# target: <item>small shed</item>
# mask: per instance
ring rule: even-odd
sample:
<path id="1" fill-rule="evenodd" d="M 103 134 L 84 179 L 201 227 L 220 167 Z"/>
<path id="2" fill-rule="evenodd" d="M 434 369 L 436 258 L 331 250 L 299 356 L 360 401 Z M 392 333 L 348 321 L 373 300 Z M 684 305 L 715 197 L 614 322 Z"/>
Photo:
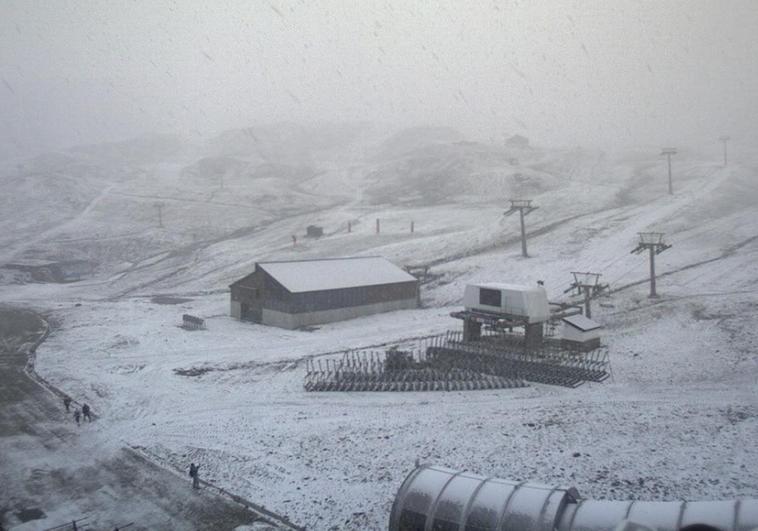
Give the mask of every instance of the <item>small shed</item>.
<path id="1" fill-rule="evenodd" d="M 314 238 L 318 238 L 323 236 L 324 230 L 323 232 L 323 227 L 315 225 L 309 225 L 306 229 L 306 237 Z"/>
<path id="2" fill-rule="evenodd" d="M 231 315 L 235 318 L 283 328 L 292 329 L 384 312 L 418 307 L 418 280 L 383 257 L 368 257 L 339 258 L 255 263 L 254 271 L 231 285 Z"/>
<path id="3" fill-rule="evenodd" d="M 573 348 L 578 348 L 582 350 L 591 350 L 599 347 L 602 325 L 583 315 L 579 314 L 563 318 L 562 321 L 563 326 L 561 335 L 562 341 L 566 347 Z"/>

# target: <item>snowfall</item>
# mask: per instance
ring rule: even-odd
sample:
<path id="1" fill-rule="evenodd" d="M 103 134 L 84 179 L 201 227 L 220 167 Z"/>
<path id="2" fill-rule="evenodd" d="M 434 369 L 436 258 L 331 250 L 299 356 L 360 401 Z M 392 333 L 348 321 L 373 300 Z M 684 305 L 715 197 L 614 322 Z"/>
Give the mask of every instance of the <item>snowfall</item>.
<path id="1" fill-rule="evenodd" d="M 702 153 L 683 149 L 673 158 L 674 195 L 668 195 L 666 162 L 653 147 L 615 153 L 470 142 L 451 129 L 421 128 L 392 133 L 361 125 L 314 130 L 283 124 L 227 132 L 198 144 L 163 136 L 78 148 L 2 167 L 0 264 L 21 258 L 86 259 L 97 265 L 91 278 L 66 284 L 38 283 L 8 269 L 0 269 L 0 303 L 29 307 L 44 313 L 53 330 L 37 352 L 36 370 L 43 378 L 92 407 L 100 418 L 83 429 L 104 447 L 136 446 L 165 467 L 184 471 L 189 462 L 200 463 L 204 479 L 313 529 L 385 529 L 395 493 L 416 462 L 431 463 L 498 477 L 576 487 L 583 497 L 605 499 L 686 500 L 758 497 L 758 162 L 758 154 L 742 153 L 722 167 L 720 145 Z M 472 282 L 545 283 L 551 301 L 577 302 L 567 290 L 573 271 L 598 271 L 612 294 L 593 300 L 593 318 L 604 325 L 603 342 L 611 359 L 612 379 L 571 389 L 534 384 L 519 389 L 409 393 L 308 393 L 303 388 L 306 360 L 353 348 L 387 344 L 461 328 L 450 312 L 460 309 L 464 286 Z M 431 264 L 432 281 L 422 287 L 423 307 L 328 324 L 306 331 L 278 329 L 230 319 L 228 285 L 251 271 L 259 260 L 381 255 L 399 265 Z M 659 298 L 648 299 L 648 256 L 631 253 L 643 231 L 660 231 L 671 248 L 656 257 Z M 521 258 L 518 216 L 503 216 L 512 198 L 532 199 L 539 208 L 526 217 L 530 258 Z M 208 330 L 186 331 L 179 327 L 183 313 L 204 318 Z M 323 225 L 325 237 L 305 239 L 306 225 Z"/>

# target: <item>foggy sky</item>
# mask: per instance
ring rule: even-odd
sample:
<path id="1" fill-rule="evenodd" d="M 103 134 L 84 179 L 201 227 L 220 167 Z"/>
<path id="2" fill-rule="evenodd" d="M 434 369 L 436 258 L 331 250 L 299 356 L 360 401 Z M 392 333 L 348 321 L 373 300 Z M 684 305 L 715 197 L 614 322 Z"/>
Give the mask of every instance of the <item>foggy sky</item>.
<path id="1" fill-rule="evenodd" d="M 118 139 L 150 132 L 173 132 L 192 138 L 229 128 L 278 121 L 378 121 L 401 125 L 450 125 L 477 139 L 500 141 L 505 134 L 522 133 L 540 143 L 574 145 L 678 145 L 712 143 L 721 133 L 744 139 L 758 138 L 758 8 L 756 0 L 715 1 L 444 1 L 241 1 L 237 2 L 61 1 L 0 0 L 0 157 L 8 158 L 41 150 Z"/>

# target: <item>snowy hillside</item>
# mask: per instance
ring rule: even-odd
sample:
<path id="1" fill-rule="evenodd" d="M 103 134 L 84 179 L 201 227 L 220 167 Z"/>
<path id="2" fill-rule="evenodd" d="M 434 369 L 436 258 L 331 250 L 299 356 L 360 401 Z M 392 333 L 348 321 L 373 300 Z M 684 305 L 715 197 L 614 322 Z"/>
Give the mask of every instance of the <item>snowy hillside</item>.
<path id="1" fill-rule="evenodd" d="M 255 260 L 277 256 L 320 256 L 381 251 L 397 261 L 440 261 L 491 247 L 516 234 L 513 224 L 506 224 L 501 215 L 508 198 L 571 192 L 604 171 L 613 172 L 600 153 L 554 152 L 465 142 L 453 130 L 416 128 L 387 136 L 369 125 L 332 126 L 317 135 L 316 130 L 285 124 L 226 132 L 197 147 L 164 137 L 85 147 L 45 157 L 50 161 L 4 170 L 3 178 L 8 185 L 7 205 L 25 221 L 6 232 L 7 243 L 0 257 L 4 263 L 26 257 L 54 259 L 88 259 L 96 265 L 99 279 L 108 282 L 107 294 L 182 289 L 188 283 L 207 291 L 228 283 Z M 301 238 L 293 249 L 292 235 L 303 236 L 306 225 L 321 224 L 329 237 L 314 244 Z M 560 209 L 540 218 L 547 223 L 559 220 Z M 446 239 L 455 232 L 461 241 L 451 249 Z M 375 238 L 375 218 L 381 219 L 382 233 Z M 413 257 L 421 237 L 425 254 Z M 584 205 L 574 203 L 571 212 L 587 210 Z M 414 236 L 410 239 L 410 222 L 415 224 Z M 185 277 L 187 263 L 195 266 Z M 346 239 L 348 222 L 353 232 Z"/>
<path id="2" fill-rule="evenodd" d="M 326 141 L 307 129 L 280 126 L 228 132 L 197 146 L 169 137 L 148 137 L 120 143 L 78 147 L 63 153 L 45 155 L 24 164 L 3 168 L 0 174 L 4 189 L 3 212 L 7 212 L 0 263 L 31 256 L 52 259 L 84 258 L 94 261 L 102 277 L 125 272 L 167 251 L 186 254 L 237 233 L 251 232 L 273 221 L 300 213 L 319 210 L 344 202 L 344 195 L 338 191 L 332 194 L 313 193 L 305 183 L 329 171 L 335 156 L 341 156 L 353 140 L 353 127 L 339 135 L 337 128 Z M 244 137 L 247 143 L 240 144 L 239 137 Z"/>
<path id="3" fill-rule="evenodd" d="M 12 194 L 4 198 L 3 261 L 24 256 L 87 257 L 99 264 L 94 278 L 69 284 L 6 284 L 0 302 L 25 304 L 46 312 L 58 326 L 38 352 L 38 371 L 64 390 L 91 403 L 102 419 L 85 428 L 105 444 L 139 445 L 169 467 L 201 462 L 207 479 L 314 529 L 381 529 L 386 525 L 393 495 L 416 459 L 501 477 L 573 485 L 587 497 L 622 499 L 703 499 L 758 496 L 758 331 L 758 160 L 738 158 L 724 169 L 717 155 L 680 152 L 674 166 L 674 195 L 667 194 L 665 161 L 653 153 L 610 154 L 578 149 L 557 150 L 476 144 L 449 130 L 419 129 L 388 136 L 365 126 L 335 127 L 321 138 L 290 125 L 227 132 L 199 146 L 163 147 L 157 155 L 134 149 L 119 159 L 110 147 L 74 151 L 7 170 L 1 179 Z M 349 348 L 385 343 L 459 328 L 448 312 L 458 308 L 465 284 L 474 281 L 529 283 L 544 280 L 551 300 L 566 300 L 571 271 L 598 271 L 611 286 L 611 297 L 595 301 L 594 316 L 603 325 L 614 380 L 570 390 L 539 385 L 512 390 L 438 393 L 307 393 L 302 389 L 305 358 Z M 256 260 L 380 254 L 401 265 L 430 263 L 435 280 L 422 290 L 424 309 L 389 313 L 321 326 L 315 331 L 288 331 L 229 319 L 227 284 L 250 272 Z M 631 254 L 640 231 L 657 231 L 674 247 L 657 257 L 659 299 L 647 299 L 647 258 Z M 521 258 L 517 216 L 503 217 L 510 198 L 530 198 L 540 208 L 527 217 L 530 259 Z M 206 318 L 208 331 L 186 332 L 177 326 L 184 312 Z M 306 225 L 323 225 L 324 238 L 304 239 Z M 162 203 L 163 228 L 158 223 L 156 203 Z M 44 216 L 34 216 L 37 203 L 46 205 Z"/>

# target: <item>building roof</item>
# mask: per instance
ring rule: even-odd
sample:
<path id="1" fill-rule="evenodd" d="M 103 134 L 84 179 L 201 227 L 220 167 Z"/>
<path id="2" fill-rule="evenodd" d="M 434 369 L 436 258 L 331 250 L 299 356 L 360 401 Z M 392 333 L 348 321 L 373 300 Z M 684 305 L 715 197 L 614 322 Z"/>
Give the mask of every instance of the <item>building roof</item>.
<path id="1" fill-rule="evenodd" d="M 576 314 L 578 315 L 569 316 L 562 319 L 564 322 L 581 331 L 589 331 L 597 329 L 602 327 L 602 325 L 580 314 Z"/>
<path id="2" fill-rule="evenodd" d="M 259 267 L 265 271 L 291 293 L 318 291 L 409 282 L 416 282 L 416 278 L 382 257 L 366 257 L 342 258 L 257 263 Z"/>

